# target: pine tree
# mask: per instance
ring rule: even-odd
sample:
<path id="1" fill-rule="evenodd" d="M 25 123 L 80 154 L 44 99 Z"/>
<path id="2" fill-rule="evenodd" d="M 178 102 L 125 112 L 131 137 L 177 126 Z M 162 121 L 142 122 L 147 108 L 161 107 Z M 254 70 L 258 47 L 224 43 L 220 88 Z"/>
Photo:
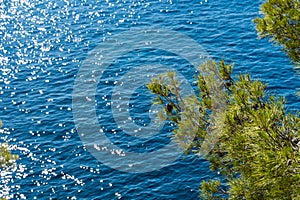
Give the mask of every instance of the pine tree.
<path id="1" fill-rule="evenodd" d="M 0 144 L 0 171 L 6 170 L 5 171 L 11 170 L 11 167 L 13 167 L 15 163 L 15 162 L 18 158 L 18 156 L 14 154 L 11 154 L 10 150 L 9 152 L 8 144 L 6 143 L 2 143 L 4 144 Z M 6 200 L 6 198 L 0 197 L 0 200 Z M 0 129 L 2 126 L 2 122 L 0 119 Z"/>
<path id="2" fill-rule="evenodd" d="M 174 139 L 189 153 L 194 153 L 205 157 L 211 164 L 210 168 L 221 173 L 228 182 L 223 186 L 219 180 L 204 181 L 201 185 L 201 196 L 205 199 L 220 199 L 228 197 L 232 199 L 300 199 L 300 193 L 300 119 L 298 114 L 287 113 L 284 107 L 285 102 L 283 98 L 269 95 L 266 90 L 267 86 L 260 81 L 251 79 L 250 75 L 241 75 L 235 80 L 231 77 L 232 65 L 221 62 L 208 61 L 201 66 L 200 72 L 197 76 L 199 95 L 186 97 L 181 96 L 178 82 L 174 73 L 162 75 L 147 85 L 149 90 L 157 96 L 156 103 L 166 105 L 160 116 L 164 120 L 169 120 L 176 124 Z"/>
<path id="3" fill-rule="evenodd" d="M 300 0 L 267 0 L 261 7 L 262 18 L 257 18 L 253 21 L 257 24 L 257 29 L 261 37 L 266 37 L 271 39 L 275 43 L 283 46 L 283 50 L 287 53 L 294 62 L 299 64 L 300 60 Z"/>
<path id="4" fill-rule="evenodd" d="M 0 169 L 2 170 L 6 170 L 13 165 L 15 161 L 18 157 L 17 155 L 11 154 L 9 150 L 8 149 L 8 144 L 6 143 L 2 143 L 4 144 L 0 144 Z M 0 129 L 2 126 L 2 122 L 0 119 Z"/>

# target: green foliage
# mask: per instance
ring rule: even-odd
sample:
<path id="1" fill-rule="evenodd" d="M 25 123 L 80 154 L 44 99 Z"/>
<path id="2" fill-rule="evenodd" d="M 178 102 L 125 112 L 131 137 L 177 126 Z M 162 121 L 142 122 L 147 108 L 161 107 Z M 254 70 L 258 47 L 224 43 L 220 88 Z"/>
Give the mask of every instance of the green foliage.
<path id="1" fill-rule="evenodd" d="M 200 72 L 197 76 L 199 95 L 195 96 L 182 97 L 179 90 L 180 86 L 176 80 L 175 74 L 162 75 L 148 84 L 149 90 L 158 96 L 156 103 L 166 105 L 163 119 L 171 120 L 177 125 L 174 136 L 175 140 L 189 153 L 195 153 L 205 157 L 211 164 L 211 169 L 222 173 L 227 181 L 227 185 L 221 186 L 221 182 L 212 180 L 201 183 L 201 196 L 205 199 L 221 199 L 225 193 L 232 199 L 299 199 L 300 195 L 300 121 L 299 115 L 286 113 L 284 106 L 284 99 L 268 95 L 265 84 L 260 81 L 252 80 L 250 75 L 240 75 L 235 82 L 231 76 L 232 66 L 222 61 L 218 63 L 209 60 L 201 66 Z M 228 188 L 224 192 L 222 188 Z M 169 109 L 167 105 L 172 105 Z"/>
<path id="2" fill-rule="evenodd" d="M 10 153 L 10 151 L 8 149 L 8 144 L 6 143 L 2 144 L 0 144 L 0 168 L 5 169 L 6 169 L 12 166 L 17 158 L 18 158 L 18 156 Z M 2 126 L 2 122 L 0 119 L 0 129 Z"/>
<path id="3" fill-rule="evenodd" d="M 203 192 L 202 191 L 201 196 L 203 199 L 212 200 L 221 200 L 226 198 L 219 197 L 223 194 L 226 193 L 221 187 L 221 182 L 218 180 L 210 180 L 208 181 L 203 181 L 201 185 L 201 189 Z"/>
<path id="4" fill-rule="evenodd" d="M 15 162 L 18 158 L 18 156 L 11 153 L 8 149 L 8 144 L 6 143 L 2 143 L 4 144 L 0 144 L 0 171 L 3 170 L 8 170 L 13 166 Z M 2 122 L 0 119 L 0 129 L 2 126 Z M 0 197 L 0 200 L 6 200 L 6 198 L 4 198 Z"/>
<path id="5" fill-rule="evenodd" d="M 300 0 L 267 0 L 261 7 L 261 11 L 263 15 L 262 18 L 257 18 L 253 21 L 257 24 L 257 29 L 261 37 L 266 37 L 271 38 L 272 41 L 283 46 L 283 50 L 287 53 L 294 62 L 299 63 L 300 61 Z"/>
<path id="6" fill-rule="evenodd" d="M 6 143 L 2 144 L 0 144 L 0 168 L 4 169 L 9 167 L 13 165 L 15 162 L 16 159 L 17 161 L 18 156 L 10 153 L 10 151 L 8 149 L 8 144 Z"/>
<path id="7" fill-rule="evenodd" d="M 222 61 L 218 63 L 209 60 L 199 68 L 200 72 L 196 77 L 198 83 L 199 95 L 183 97 L 180 92 L 180 87 L 173 72 L 166 75 L 161 75 L 148 84 L 148 89 L 157 96 L 156 103 L 165 105 L 165 109 L 161 113 L 161 119 L 173 121 L 176 125 L 174 139 L 189 153 L 194 153 L 204 157 L 211 162 L 210 168 L 222 174 L 227 182 L 223 187 L 219 180 L 211 180 L 203 181 L 201 185 L 201 195 L 203 199 L 215 200 L 224 198 L 224 193 L 231 199 L 251 199 L 255 200 L 266 199 L 300 199 L 300 119 L 298 113 L 287 113 L 284 106 L 285 102 L 283 98 L 273 96 L 268 94 L 266 90 L 267 86 L 260 81 L 252 80 L 250 75 L 241 75 L 234 81 L 231 75 L 233 67 Z M 300 0 L 267 0 L 261 7 L 262 17 L 254 20 L 257 25 L 257 29 L 261 37 L 270 38 L 274 43 L 282 45 L 283 49 L 296 64 L 300 63 Z"/>

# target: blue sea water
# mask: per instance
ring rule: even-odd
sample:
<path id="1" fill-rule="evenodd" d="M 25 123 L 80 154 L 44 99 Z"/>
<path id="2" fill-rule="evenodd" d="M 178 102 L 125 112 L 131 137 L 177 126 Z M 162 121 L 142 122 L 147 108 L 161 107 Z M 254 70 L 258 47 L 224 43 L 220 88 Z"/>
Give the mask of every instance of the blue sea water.
<path id="1" fill-rule="evenodd" d="M 13 152 L 19 155 L 14 172 L 7 174 L 1 171 L 0 196 L 8 196 L 14 199 L 197 199 L 199 194 L 198 187 L 202 181 L 211 178 L 221 178 L 217 173 L 209 171 L 209 163 L 195 156 L 183 156 L 166 167 L 145 173 L 129 173 L 114 169 L 98 160 L 86 149 L 75 126 L 73 113 L 72 98 L 76 78 L 82 63 L 97 46 L 110 38 L 129 30 L 151 28 L 172 30 L 188 36 L 199 43 L 212 58 L 219 59 L 225 58 L 228 62 L 234 62 L 235 74 L 250 72 L 252 76 L 267 83 L 270 92 L 284 96 L 287 100 L 287 109 L 291 111 L 299 110 L 300 104 L 295 92 L 300 86 L 299 77 L 286 55 L 266 40 L 259 40 L 252 20 L 259 15 L 259 6 L 263 1 L 243 1 L 207 0 L 203 1 L 171 0 L 119 0 L 115 1 L 89 0 L 57 0 L 53 1 L 37 0 L 0 0 L 0 118 L 3 122 L 1 133 L 1 142 L 8 142 Z M 165 65 L 178 69 L 192 82 L 193 76 L 188 63 L 182 58 L 168 52 L 149 50 L 136 50 L 122 56 L 105 71 L 96 89 L 96 112 L 101 129 L 114 144 L 128 151 L 144 152 L 153 151 L 168 143 L 171 132 L 167 125 L 163 131 L 153 137 L 140 140 L 122 133 L 114 121 L 111 111 L 112 92 L 118 80 L 133 68 L 138 66 Z M 151 105 L 151 96 L 141 84 L 131 97 L 128 111 L 137 124 L 143 125 L 151 123 L 148 112 Z"/>

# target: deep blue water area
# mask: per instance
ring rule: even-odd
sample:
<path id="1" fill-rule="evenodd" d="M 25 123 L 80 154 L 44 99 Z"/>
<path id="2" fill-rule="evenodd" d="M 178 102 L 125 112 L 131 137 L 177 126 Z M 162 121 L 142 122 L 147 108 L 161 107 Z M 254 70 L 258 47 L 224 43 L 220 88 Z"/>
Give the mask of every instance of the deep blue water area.
<path id="1" fill-rule="evenodd" d="M 224 58 L 227 62 L 234 62 L 234 75 L 250 72 L 253 77 L 267 82 L 270 93 L 284 96 L 287 101 L 287 109 L 291 111 L 300 110 L 299 98 L 295 94 L 300 87 L 299 76 L 287 56 L 276 46 L 265 40 L 259 40 L 252 20 L 259 15 L 259 5 L 264 2 L 247 0 L 242 1 L 208 0 L 191 1 L 167 0 L 57 0 L 53 1 L 37 0 L 0 0 L 0 118 L 3 122 L 1 133 L 1 142 L 8 142 L 13 152 L 19 155 L 15 169 L 9 175 L 1 171 L 0 196 L 8 196 L 14 199 L 196 199 L 199 194 L 198 188 L 202 180 L 221 177 L 215 172 L 210 171 L 208 162 L 196 156 L 182 156 L 164 168 L 144 173 L 129 173 L 114 169 L 98 160 L 86 149 L 75 126 L 72 101 L 75 80 L 83 62 L 97 46 L 110 38 L 129 30 L 153 28 L 157 29 L 172 30 L 190 37 L 201 45 L 211 57 L 218 60 Z M 143 66 L 144 73 L 148 73 L 154 65 L 168 66 L 181 72 L 192 86 L 194 82 L 193 76 L 194 71 L 190 63 L 174 53 L 153 49 L 136 49 L 120 57 L 105 70 L 95 90 L 95 109 L 101 131 L 116 145 L 126 151 L 145 153 L 155 151 L 170 142 L 172 133 L 172 125 L 167 123 L 152 137 L 140 138 L 124 133 L 115 121 L 112 111 L 113 106 L 111 102 L 115 88 L 123 77 L 137 67 Z M 149 114 L 152 96 L 143 84 L 129 93 L 128 112 L 133 122 L 140 126 L 146 126 L 152 123 Z M 127 79 L 132 82 L 142 74 L 140 72 Z M 189 46 L 178 38 L 178 42 L 184 47 Z"/>

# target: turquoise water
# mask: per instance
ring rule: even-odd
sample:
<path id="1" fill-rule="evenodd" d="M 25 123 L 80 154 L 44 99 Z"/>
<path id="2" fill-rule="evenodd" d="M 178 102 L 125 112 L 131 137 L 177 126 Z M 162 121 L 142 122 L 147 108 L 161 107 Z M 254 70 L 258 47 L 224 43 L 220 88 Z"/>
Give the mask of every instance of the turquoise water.
<path id="1" fill-rule="evenodd" d="M 73 115 L 72 98 L 75 80 L 82 64 L 92 50 L 108 39 L 131 29 L 144 28 L 169 29 L 188 36 L 199 43 L 212 58 L 219 59 L 223 58 L 235 64 L 235 74 L 250 72 L 255 77 L 268 83 L 270 93 L 278 94 L 286 97 L 289 111 L 299 110 L 300 104 L 295 94 L 296 88 L 300 88 L 299 78 L 288 59 L 281 51 L 266 40 L 259 40 L 252 19 L 259 15 L 259 5 L 264 1 L 227 1 L 223 0 L 213 1 L 158 1 L 126 0 L 120 1 L 70 0 L 49 2 L 42 0 L 0 0 L 0 118 L 4 124 L 1 134 L 1 141 L 7 141 L 11 145 L 12 151 L 20 156 L 13 174 L 1 174 L 0 195 L 9 195 L 14 199 L 174 199 L 197 199 L 200 181 L 220 175 L 209 170 L 207 162 L 194 156 L 184 156 L 171 163 L 167 167 L 145 173 L 127 173 L 112 168 L 94 157 L 85 147 L 75 127 Z M 124 75 L 133 68 L 144 65 L 151 69 L 151 65 L 163 65 L 170 66 L 178 70 L 192 83 L 193 73 L 188 62 L 181 57 L 165 51 L 149 49 L 129 52 L 110 65 L 104 73 L 96 89 L 96 112 L 101 129 L 114 144 L 127 151 L 140 152 L 152 152 L 169 143 L 172 127 L 167 123 L 163 130 L 151 138 L 139 139 L 125 134 L 117 126 L 112 115 L 110 102 L 115 84 Z M 129 112 L 136 123 L 142 125 L 151 123 L 148 111 L 151 106 L 151 96 L 141 84 L 134 92 L 130 100 Z"/>

